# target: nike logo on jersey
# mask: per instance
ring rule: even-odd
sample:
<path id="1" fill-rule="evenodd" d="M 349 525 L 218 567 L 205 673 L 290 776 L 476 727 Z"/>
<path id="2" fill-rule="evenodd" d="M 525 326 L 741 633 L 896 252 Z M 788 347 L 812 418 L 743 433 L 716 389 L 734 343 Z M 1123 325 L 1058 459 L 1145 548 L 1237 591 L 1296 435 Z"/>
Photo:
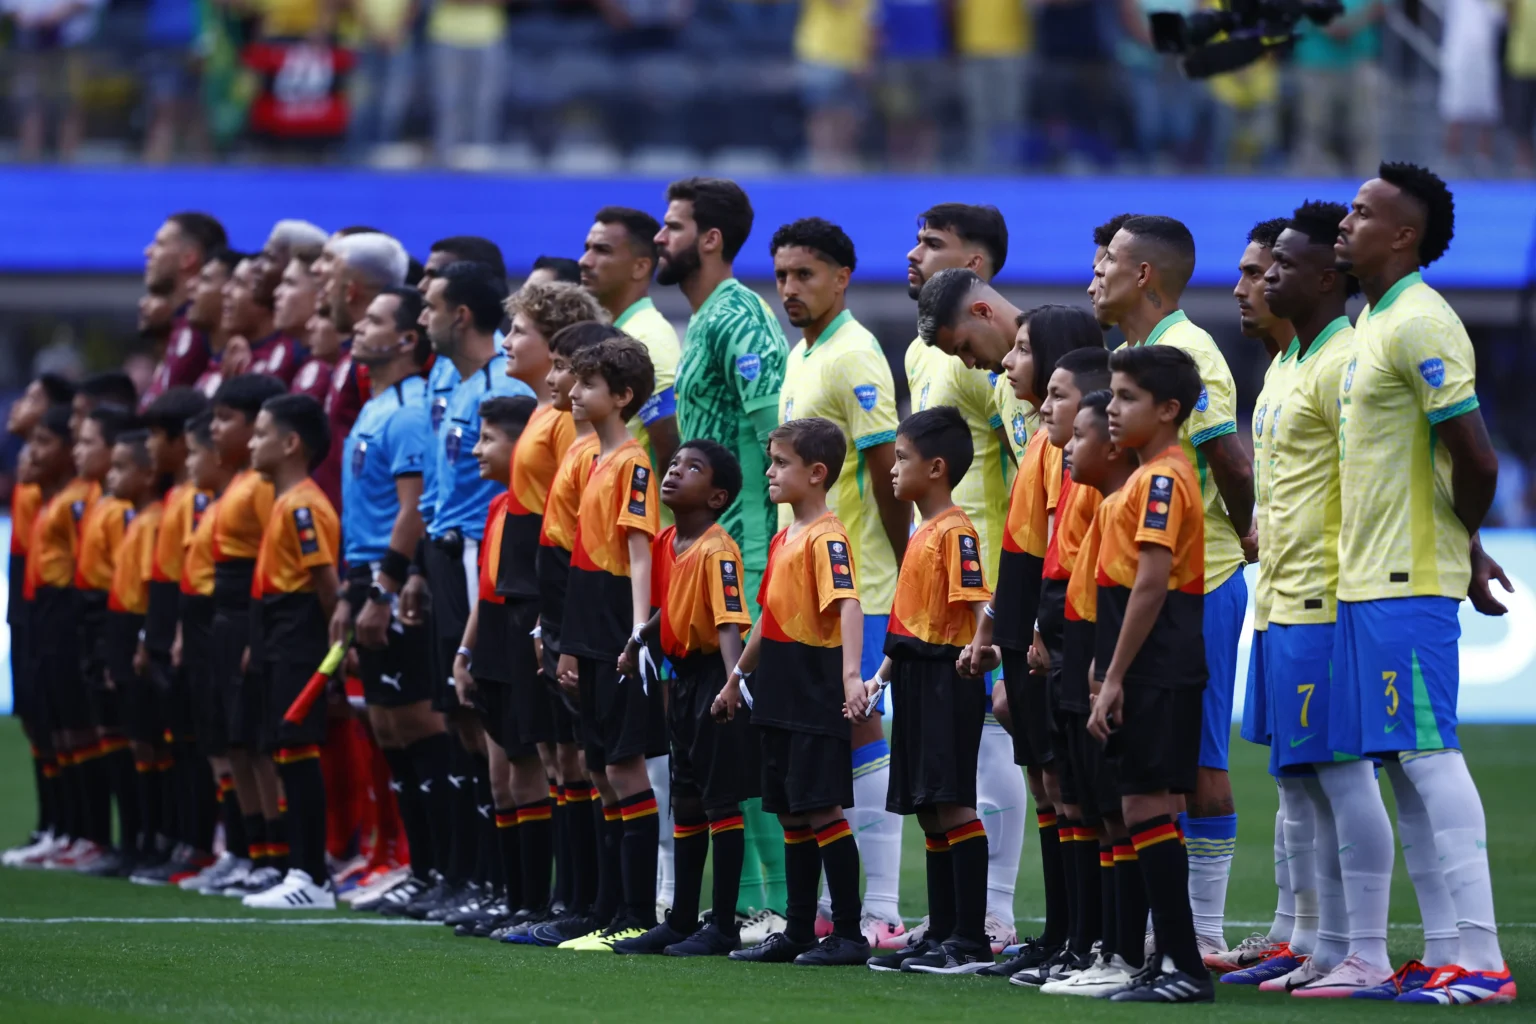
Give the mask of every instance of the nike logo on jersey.
<path id="1" fill-rule="evenodd" d="M 1308 735 L 1298 738 L 1290 740 L 1290 748 L 1294 749 L 1304 743 L 1313 738 L 1314 734 L 1308 734 Z"/>
<path id="2" fill-rule="evenodd" d="M 389 686 L 399 691 L 401 690 L 400 678 L 402 673 L 391 674 L 380 674 L 380 682 L 384 685 Z"/>
<path id="3" fill-rule="evenodd" d="M 1395 721 L 1385 726 L 1384 731 L 1385 733 L 1389 734 L 1393 732 L 1402 724 L 1401 721 Z"/>

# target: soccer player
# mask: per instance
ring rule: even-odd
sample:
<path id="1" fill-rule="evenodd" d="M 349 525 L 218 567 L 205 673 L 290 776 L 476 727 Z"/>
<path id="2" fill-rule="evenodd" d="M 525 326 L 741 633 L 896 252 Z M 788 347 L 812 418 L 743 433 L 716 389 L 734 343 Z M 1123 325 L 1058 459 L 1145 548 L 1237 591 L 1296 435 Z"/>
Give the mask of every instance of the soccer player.
<path id="1" fill-rule="evenodd" d="M 274 498 L 261 540 L 252 586 L 252 625 L 245 661 L 261 686 L 261 740 L 278 769 L 287 806 L 285 822 L 292 852 L 289 869 L 281 884 L 243 899 L 247 907 L 270 909 L 333 909 L 337 902 L 326 865 L 326 792 L 320 762 L 320 745 L 325 739 L 326 702 L 316 700 L 302 721 L 289 721 L 286 713 L 326 654 L 327 631 L 341 587 L 337 571 L 340 537 L 337 515 L 309 472 L 324 460 L 330 441 L 326 415 L 320 404 L 308 396 L 283 394 L 265 401 L 250 436 L 250 466 L 272 485 Z"/>
<path id="2" fill-rule="evenodd" d="M 304 260 L 306 266 L 311 263 L 327 240 L 327 233 L 315 224 L 298 219 L 282 219 L 273 226 L 262 249 L 254 257 L 257 284 L 255 290 L 256 299 L 275 308 L 277 304 L 277 293 L 287 269 L 294 259 Z M 290 317 L 284 323 L 281 316 L 274 326 L 299 346 L 298 351 L 287 353 L 303 357 L 307 356 L 301 340 L 304 322 Z M 288 366 L 286 360 L 276 365 L 256 363 L 257 371 L 292 378 L 299 365 Z"/>
<path id="3" fill-rule="evenodd" d="M 259 301 L 257 297 L 259 282 L 257 264 L 258 254 L 242 254 L 222 287 L 222 311 L 219 329 L 226 340 L 221 362 L 227 376 L 245 372 L 262 373 L 270 351 L 267 344 L 276 340 L 273 325 L 274 309 L 270 298 Z M 291 383 L 293 366 L 286 375 L 281 376 L 285 384 Z"/>
<path id="4" fill-rule="evenodd" d="M 559 283 L 581 284 L 581 273 L 578 261 L 570 258 L 546 255 L 539 255 L 534 261 L 523 285 Z"/>
<path id="5" fill-rule="evenodd" d="M 294 393 L 307 394 L 323 403 L 331 388 L 333 374 L 341 354 L 339 337 L 329 319 L 317 316 L 319 283 L 310 269 L 320 253 L 320 245 L 294 248 L 290 259 L 280 271 L 280 278 L 273 293 L 275 329 L 286 335 L 303 340 L 305 359 L 293 377 L 290 390 Z"/>
<path id="6" fill-rule="evenodd" d="M 897 566 L 905 550 L 913 514 L 909 503 L 895 498 L 892 477 L 896 425 L 895 390 L 889 365 L 875 337 L 846 308 L 846 290 L 857 260 L 853 244 L 841 228 L 820 218 L 807 218 L 779 227 L 770 243 L 779 295 L 791 323 L 805 333 L 789 354 L 779 402 L 781 419 L 820 418 L 833 422 L 852 443 L 827 501 L 835 517 L 851 526 L 852 557 L 859 571 L 861 602 L 866 617 L 860 661 L 864 678 L 872 678 L 882 662 L 886 625 L 895 591 Z M 877 712 L 851 725 L 856 800 L 849 812 L 867 877 L 861 929 L 872 946 L 898 948 L 906 943 L 898 905 L 901 841 L 901 817 L 884 809 L 883 797 L 890 785 L 890 750 Z M 780 528 L 787 528 L 794 516 L 788 505 L 780 505 Z"/>
<path id="7" fill-rule="evenodd" d="M 452 686 L 452 666 L 468 619 L 470 595 L 475 592 L 479 549 L 488 510 L 497 484 L 481 480 L 473 450 L 480 428 L 479 405 L 486 397 L 532 395 L 532 388 L 506 374 L 507 355 L 498 351 L 494 335 L 502 320 L 506 289 L 504 280 L 488 264 L 463 262 L 448 264 L 430 281 L 419 320 L 439 358 L 452 361 L 460 377 L 435 428 L 430 516 L 422 552 L 423 573 L 410 579 L 401 594 L 401 619 L 407 626 L 428 622 L 422 598 L 429 593 L 433 631 L 435 707 L 448 714 L 461 742 L 452 746 L 449 780 L 456 796 L 450 819 L 454 838 L 452 863 L 440 865 L 444 880 L 410 902 L 406 913 L 423 917 L 434 909 L 456 909 L 464 902 L 466 885 L 475 877 L 479 849 L 495 858 L 494 821 L 489 819 L 492 798 L 482 729 L 473 711 L 460 705 Z M 483 820 L 477 810 L 481 806 L 489 808 Z"/>
<path id="8" fill-rule="evenodd" d="M 1465 594 L 1484 615 L 1504 613 L 1488 582 L 1504 574 L 1484 553 L 1476 535 L 1496 489 L 1497 459 L 1478 408 L 1472 345 L 1458 317 L 1418 273 L 1446 252 L 1454 229 L 1453 197 L 1439 177 L 1417 165 L 1384 163 L 1377 177 L 1362 185 L 1340 227 L 1335 255 L 1360 282 L 1369 304 L 1358 320 L 1355 357 L 1340 386 L 1339 462 L 1341 505 L 1338 612 L 1333 663 L 1335 690 L 1329 707 L 1328 742 L 1336 752 L 1395 757 L 1402 768 L 1398 791 L 1411 790 L 1423 805 L 1455 911 L 1460 942 L 1453 958 L 1437 967 L 1422 988 L 1402 991 L 1403 1002 L 1457 1004 L 1513 1000 L 1516 988 L 1500 951 L 1488 866 L 1485 818 L 1478 792 L 1459 749 L 1456 733 L 1458 603 Z M 1375 963 L 1357 973 L 1384 982 Z M 1329 792 L 1336 819 L 1347 814 Z M 1359 783 L 1350 792 L 1364 800 Z"/>
<path id="9" fill-rule="evenodd" d="M 1138 216 L 1126 220 L 1096 267 L 1095 315 L 1101 323 L 1117 323 L 1130 345 L 1171 345 L 1189 353 L 1199 368 L 1204 394 L 1183 417 L 1181 440 L 1188 463 L 1205 467 L 1199 476 L 1206 510 L 1204 581 L 1207 591 L 1204 637 L 1210 682 L 1205 688 L 1198 788 L 1186 799 L 1187 815 L 1183 828 L 1190 860 L 1190 893 L 1203 956 L 1227 950 L 1222 928 L 1228 879 L 1236 841 L 1236 817 L 1227 770 L 1237 649 L 1246 608 L 1247 586 L 1240 568 L 1257 553 L 1251 518 L 1254 504 L 1251 461 L 1236 435 L 1234 386 L 1231 372 L 1211 336 L 1191 323 L 1178 305 L 1195 267 L 1194 241 L 1186 226 L 1173 218 Z"/>
<path id="10" fill-rule="evenodd" d="M 93 410 L 102 405 L 111 405 L 123 409 L 135 409 L 138 398 L 132 380 L 126 373 L 119 371 L 102 371 L 88 376 L 79 382 L 73 393 L 70 406 L 70 429 L 76 437 L 84 422 Z"/>
<path id="11" fill-rule="evenodd" d="M 1104 677 L 1088 723 L 1089 733 L 1104 744 L 1122 796 L 1122 809 L 1151 906 L 1158 957 L 1126 987 L 1108 996 L 1114 1002 L 1210 1002 L 1215 995 L 1197 944 L 1187 880 L 1189 868 L 1175 822 L 1175 796 L 1195 789 L 1206 669 L 1202 656 L 1204 507 L 1195 470 L 1180 448 L 1180 427 L 1198 402 L 1202 384 L 1194 359 L 1176 347 L 1127 346 L 1111 355 L 1113 399 L 1108 407 L 1110 437 L 1118 445 L 1137 452 L 1140 465 L 1122 489 L 1105 500 L 1100 524 L 1095 671 Z"/>
<path id="12" fill-rule="evenodd" d="M 742 705 L 745 679 L 751 676 L 758 696 L 751 706 L 761 745 L 763 808 L 777 815 L 784 830 L 787 895 L 786 930 L 770 934 L 764 942 L 729 954 L 735 960 L 815 966 L 852 966 L 866 963 L 871 949 L 860 928 L 859 851 L 843 811 L 853 800 L 849 723 L 868 716 L 869 704 L 860 669 L 863 619 L 848 533 L 826 502 L 846 459 L 847 441 L 836 425 L 825 419 L 795 419 L 775 428 L 769 440 L 768 497 L 795 509 L 795 522 L 775 536 L 758 598 L 763 618 L 713 706 L 722 714 Z M 831 894 L 833 931 L 817 944 L 815 933 L 815 897 L 823 868 Z"/>
<path id="13" fill-rule="evenodd" d="M 997 405 L 992 374 L 981 368 L 969 368 L 914 337 L 905 354 L 905 370 L 913 412 L 946 404 L 960 410 L 971 430 L 974 457 L 968 471 L 952 492 L 955 501 L 971 520 L 978 534 L 986 578 L 995 582 L 1007 510 L 1009 480 L 1028 435 L 1027 419 L 1021 411 L 1017 423 Z M 977 797 L 988 839 L 988 933 L 996 953 L 1016 941 L 1014 895 L 1022 846 L 1027 798 L 1024 777 L 1013 762 L 1011 739 L 994 713 L 990 694 L 978 761 Z M 942 269 L 964 267 L 988 282 L 1004 267 L 1009 238 L 1005 220 L 995 207 L 943 202 L 920 214 L 916 244 L 908 254 L 908 297 L 917 300 L 926 281 Z M 1006 718 L 1006 695 L 998 678 L 991 687 Z M 1010 387 L 1007 398 L 1017 402 Z"/>
<path id="14" fill-rule="evenodd" d="M 645 767 L 645 758 L 666 752 L 662 686 L 618 676 L 616 663 L 627 642 L 650 618 L 651 544 L 657 530 L 656 485 L 648 456 L 625 428 L 647 399 L 654 372 L 643 344 L 621 337 L 575 353 L 570 367 L 576 378 L 570 394 L 573 419 L 590 423 L 599 441 L 598 456 L 581 498 L 575 529 L 558 667 L 558 681 L 568 695 L 578 697 L 585 742 L 585 766 L 606 807 L 620 811 L 616 826 L 605 819 L 605 832 L 617 833 L 618 843 L 601 842 L 600 894 L 593 913 L 599 921 L 610 920 L 602 929 L 560 947 L 605 952 L 654 928 L 659 824 L 657 803 Z M 609 883 L 606 901 L 601 893 L 604 874 Z"/>
<path id="15" fill-rule="evenodd" d="M 235 267 L 242 258 L 242 254 L 227 248 L 220 248 L 211 253 L 194 282 L 185 315 L 186 324 L 204 339 L 205 353 L 202 371 L 192 384 L 209 399 L 225 378 L 223 362 L 228 336 L 222 327 L 224 298 L 224 289 Z"/>
<path id="16" fill-rule="evenodd" d="M 677 402 L 675 382 L 681 348 L 673 325 L 658 311 L 648 293 L 659 261 L 656 237 L 661 227 L 651 214 L 625 207 L 610 206 L 599 209 L 585 239 L 583 255 L 579 261 L 581 284 L 602 304 L 615 326 L 646 346 L 656 370 L 656 386 L 646 405 L 631 423 L 631 433 L 647 448 L 654 466 L 669 466 L 677 446 Z"/>
<path id="17" fill-rule="evenodd" d="M 225 229 L 216 219 L 206 214 L 188 211 L 173 214 L 164 221 L 145 250 L 145 285 L 148 290 L 162 289 L 171 296 L 175 317 L 166 346 L 143 398 L 146 405 L 171 386 L 193 386 L 208 366 L 211 353 L 207 334 L 190 323 L 187 316 L 192 298 L 193 285 L 209 258 L 229 244 Z"/>
<path id="18" fill-rule="evenodd" d="M 431 347 L 418 325 L 423 302 L 418 291 L 392 286 L 373 298 L 356 332 L 351 351 L 353 360 L 367 370 L 371 395 L 346 438 L 341 463 L 343 556 L 348 568 L 346 590 L 339 599 L 329 627 L 332 644 L 353 631 L 369 724 L 389 767 L 410 851 L 411 874 L 393 889 L 396 904 L 416 897 L 432 884 L 432 874 L 448 857 L 449 827 L 444 815 L 432 811 L 446 800 L 450 740 L 441 714 L 430 703 L 436 688 L 431 640 L 427 626 L 402 622 L 398 601 L 424 530 L 419 507 L 424 469 L 431 455 L 432 440 L 427 407 L 427 383 L 420 373 Z M 382 892 L 353 902 L 354 909 L 379 909 Z"/>
<path id="19" fill-rule="evenodd" d="M 667 710 L 672 753 L 675 852 L 677 868 L 673 905 L 663 921 L 644 935 L 615 945 L 615 953 L 718 957 L 734 950 L 740 941 L 736 907 L 746 846 L 741 801 L 759 792 L 755 737 L 746 711 L 732 711 L 716 719 L 711 706 L 742 652 L 741 629 L 752 625 L 741 588 L 739 549 L 716 521 L 741 487 L 740 471 L 728 449 L 713 441 L 686 442 L 677 452 L 661 484 L 662 499 L 672 507 L 677 524 L 661 531 L 652 547 L 652 605 L 657 609 L 627 645 L 618 665 L 621 673 L 632 679 L 655 673 L 642 664 L 642 645 L 656 644 L 673 666 Z M 713 847 L 713 919 L 701 928 L 698 914 L 704 867 Z"/>
<path id="20" fill-rule="evenodd" d="M 219 690 L 235 796 L 240 806 L 252 866 L 246 879 L 231 879 L 226 886 L 231 895 L 249 895 L 276 886 L 284 879 L 281 863 L 288 853 L 279 803 L 280 789 L 273 762 L 261 756 L 263 703 L 260 680 L 245 669 L 241 658 L 250 638 L 252 582 L 264 528 L 272 513 L 273 486 L 249 466 L 251 433 L 263 402 L 287 391 L 278 379 L 248 374 L 223 383 L 213 397 L 210 435 L 219 460 L 235 473 L 211 512 L 211 551 L 214 564 L 213 617 L 209 642 L 213 686 Z"/>
<path id="21" fill-rule="evenodd" d="M 961 650 L 969 643 L 991 597 L 984 580 L 979 539 L 967 516 L 953 501 L 951 491 L 967 472 L 972 454 L 969 426 L 956 408 L 941 406 L 910 415 L 898 428 L 893 476 L 896 495 L 913 503 L 922 521 L 909 542 L 896 589 L 883 662 L 866 687 L 871 701 L 889 684 L 901 709 L 893 724 L 893 749 L 887 809 L 896 814 L 915 814 L 927 838 L 926 864 L 929 919 L 926 939 L 899 952 L 867 961 L 872 968 L 934 974 L 970 974 L 994 961 L 985 926 L 987 894 L 987 837 L 976 811 L 976 766 L 987 699 L 984 675 L 962 676 L 957 667 Z M 999 659 L 995 649 L 987 652 L 993 664 Z"/>
<path id="22" fill-rule="evenodd" d="M 1087 289 L 1087 293 L 1092 304 L 1097 318 L 1098 310 L 1096 300 L 1099 284 L 1097 268 L 1103 260 L 1114 237 L 1127 220 L 1131 219 L 1135 214 L 1124 213 L 1115 216 L 1094 228 L 1092 233 L 1095 249 L 1092 265 L 1093 269 Z M 1116 323 L 1099 320 L 1101 328 L 1107 332 L 1114 327 Z"/>

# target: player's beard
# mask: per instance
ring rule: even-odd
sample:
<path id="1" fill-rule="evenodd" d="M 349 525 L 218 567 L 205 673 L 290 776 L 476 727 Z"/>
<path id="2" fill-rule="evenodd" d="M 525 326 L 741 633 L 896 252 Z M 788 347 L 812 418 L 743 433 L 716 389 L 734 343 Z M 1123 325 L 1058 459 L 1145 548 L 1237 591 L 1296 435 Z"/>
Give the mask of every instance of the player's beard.
<path id="1" fill-rule="evenodd" d="M 657 283 L 670 286 L 679 285 L 699 270 L 701 266 L 701 258 L 696 241 L 691 247 L 677 254 L 669 254 L 661 262 L 657 275 Z"/>

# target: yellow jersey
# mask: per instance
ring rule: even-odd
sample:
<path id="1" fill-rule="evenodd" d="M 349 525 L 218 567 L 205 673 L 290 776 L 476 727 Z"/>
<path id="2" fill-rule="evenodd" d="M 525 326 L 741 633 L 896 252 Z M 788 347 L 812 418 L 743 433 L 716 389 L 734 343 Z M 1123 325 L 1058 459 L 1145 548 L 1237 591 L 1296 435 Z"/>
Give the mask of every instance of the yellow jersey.
<path id="1" fill-rule="evenodd" d="M 664 475 L 667 467 L 659 464 L 647 430 L 648 426 L 660 420 L 677 416 L 675 382 L 681 348 L 675 327 L 656 309 L 651 297 L 646 296 L 634 303 L 615 319 L 614 326 L 642 343 L 646 348 L 653 364 L 655 378 L 652 395 L 628 424 L 630 433 L 647 451 L 656 470 Z M 659 509 L 663 526 L 672 524 L 671 512 L 663 504 Z"/>
<path id="2" fill-rule="evenodd" d="M 845 310 L 829 324 L 813 347 L 802 338 L 789 353 L 779 402 L 780 421 L 821 416 L 836 424 L 844 433 L 848 449 L 843 467 L 828 496 L 828 506 L 840 521 L 846 523 L 865 614 L 888 614 L 895 591 L 897 564 L 881 519 L 864 453 L 870 448 L 895 442 L 897 423 L 894 382 L 888 362 L 876 338 Z M 779 506 L 779 527 L 786 530 L 794 518 L 789 505 Z"/>
<path id="3" fill-rule="evenodd" d="M 869 66 L 872 51 L 874 0 L 804 0 L 794 36 L 795 58 L 808 63 L 859 72 Z"/>
<path id="4" fill-rule="evenodd" d="M 1282 406 L 1272 404 L 1267 446 L 1269 469 L 1265 484 L 1270 514 L 1260 533 L 1261 569 L 1268 563 L 1271 595 L 1268 618 L 1282 625 L 1323 624 L 1335 622 L 1340 522 L 1339 464 L 1336 454 L 1339 419 L 1339 387 L 1350 360 L 1354 357 L 1355 333 L 1346 316 L 1329 323 L 1304 354 L 1292 360 L 1288 393 Z"/>
<path id="5" fill-rule="evenodd" d="M 1264 546 L 1268 528 L 1269 501 L 1267 488 L 1268 470 L 1272 457 L 1267 453 L 1266 426 L 1272 428 L 1287 396 L 1297 345 L 1294 339 L 1291 346 L 1272 361 L 1266 371 L 1263 386 L 1255 401 L 1251 432 L 1253 455 L 1255 498 L 1255 516 L 1261 547 L 1254 597 L 1256 630 L 1267 630 L 1271 596 L 1269 581 L 1274 559 Z"/>
<path id="6" fill-rule="evenodd" d="M 987 373 L 992 386 L 993 415 L 1001 426 L 1012 447 L 1011 457 L 1006 467 L 1010 480 L 1014 474 L 1032 435 L 1039 428 L 1039 415 L 1037 410 L 1017 398 L 1005 374 Z"/>
<path id="7" fill-rule="evenodd" d="M 1340 384 L 1339 458 L 1341 501 L 1338 598 L 1349 602 L 1413 596 L 1465 597 L 1470 579 L 1469 535 L 1453 509 L 1450 456 L 1434 430 L 1435 425 L 1478 409 L 1473 346 L 1461 321 L 1444 299 L 1414 272 L 1396 283 L 1375 306 L 1364 309 L 1357 320 L 1354 352 Z"/>

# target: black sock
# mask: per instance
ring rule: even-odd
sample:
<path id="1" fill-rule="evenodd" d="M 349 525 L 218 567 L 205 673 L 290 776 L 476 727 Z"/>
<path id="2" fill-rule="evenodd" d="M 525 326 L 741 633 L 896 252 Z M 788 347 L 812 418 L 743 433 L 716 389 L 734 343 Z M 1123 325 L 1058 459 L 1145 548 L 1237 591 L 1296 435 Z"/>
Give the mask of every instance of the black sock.
<path id="1" fill-rule="evenodd" d="M 289 834 L 290 865 L 306 872 L 317 885 L 324 885 L 329 878 L 326 862 L 327 819 L 325 786 L 318 745 L 308 746 L 279 751 L 279 770 L 287 800 L 286 829 Z"/>
<path id="2" fill-rule="evenodd" d="M 127 855 L 135 854 L 143 826 L 143 817 L 135 763 L 131 750 L 125 740 L 115 738 L 105 742 L 109 751 L 105 759 L 109 776 L 113 799 L 117 806 L 119 848 Z"/>
<path id="3" fill-rule="evenodd" d="M 950 849 L 954 882 L 955 921 L 954 936 L 975 945 L 990 947 L 985 925 L 987 896 L 988 840 L 983 826 L 978 818 L 947 831 L 946 836 Z"/>
<path id="4" fill-rule="evenodd" d="M 1140 968 L 1144 963 L 1145 944 L 1144 939 L 1148 915 L 1148 901 L 1138 858 L 1130 839 L 1117 840 L 1114 850 L 1114 860 L 1117 952 L 1133 968 Z"/>
<path id="5" fill-rule="evenodd" d="M 1039 942 L 1046 947 L 1057 947 L 1065 944 L 1068 930 L 1068 918 L 1067 893 L 1058 823 L 1053 810 L 1037 811 L 1037 818 L 1044 888 L 1045 918 L 1044 926 Z"/>
<path id="6" fill-rule="evenodd" d="M 446 873 L 449 868 L 454 828 L 453 789 L 448 780 L 452 752 L 458 745 L 444 732 L 419 739 L 404 749 L 414 767 L 422 818 L 426 825 L 430 844 L 430 864 L 440 873 Z M 427 878 L 425 871 L 417 871 L 418 877 Z"/>
<path id="7" fill-rule="evenodd" d="M 815 941 L 815 923 L 822 864 L 815 831 L 807 826 L 785 828 L 786 925 L 785 934 L 793 942 L 803 944 Z"/>
<path id="8" fill-rule="evenodd" d="M 156 852 L 170 851 L 179 840 L 179 815 L 177 805 L 180 781 L 175 770 L 174 756 L 168 748 L 162 748 L 162 754 L 157 761 L 156 782 L 159 803 L 157 815 L 151 819 L 146 809 L 146 831 L 156 837 Z"/>
<path id="9" fill-rule="evenodd" d="M 621 853 L 624 829 L 619 805 L 609 806 L 595 803 L 594 819 L 597 830 L 597 880 L 596 895 L 592 904 L 592 913 L 600 925 L 606 927 L 613 919 L 620 905 L 623 890 Z"/>
<path id="10" fill-rule="evenodd" d="M 942 942 L 954 935 L 956 919 L 956 900 L 954 860 L 946 834 L 941 832 L 925 833 L 926 856 L 925 861 L 929 924 L 926 935 L 935 941 Z"/>
<path id="11" fill-rule="evenodd" d="M 263 818 L 263 827 L 266 841 L 263 865 L 271 867 L 286 875 L 288 868 L 295 865 L 294 849 L 290 842 L 289 831 L 289 823 L 296 818 L 285 781 L 283 806 L 287 809 L 276 818 Z M 283 779 L 283 770 L 279 768 L 279 778 Z"/>
<path id="12" fill-rule="evenodd" d="M 745 854 L 744 818 L 740 811 L 734 811 L 725 816 L 710 821 L 711 854 L 713 862 L 712 891 L 713 920 L 716 928 L 728 935 L 740 934 L 736 924 L 735 910 L 740 888 Z M 682 884 L 679 870 L 677 885 L 679 892 Z M 702 862 L 699 870 L 702 876 Z"/>
<path id="13" fill-rule="evenodd" d="M 846 939 L 863 941 L 860 923 L 862 905 L 860 893 L 860 863 L 857 845 L 846 819 L 841 818 L 816 830 L 816 839 L 830 894 L 834 932 Z"/>
<path id="14" fill-rule="evenodd" d="M 135 760 L 135 780 L 141 812 L 141 831 L 135 842 L 140 853 L 147 855 L 156 852 L 155 836 L 163 814 L 163 778 L 155 760 Z M 129 840 L 125 836 L 125 846 L 129 845 Z"/>
<path id="15" fill-rule="evenodd" d="M 495 810 L 495 820 L 502 875 L 506 881 L 507 905 L 514 910 L 524 907 L 522 884 L 523 873 L 519 815 L 516 807 Z"/>
<path id="16" fill-rule="evenodd" d="M 697 929 L 704 871 L 709 855 L 711 840 L 711 822 L 702 817 L 692 820 L 674 819 L 673 849 L 675 886 L 670 920 L 673 927 L 684 934 L 690 934 Z M 715 868 L 719 871 L 718 859 Z"/>
<path id="17" fill-rule="evenodd" d="M 63 830 L 60 823 L 60 817 L 57 780 L 59 775 L 59 766 L 56 756 L 50 752 L 43 757 L 39 764 L 38 790 L 39 794 L 39 832 L 52 830 L 55 835 L 61 834 Z"/>
<path id="18" fill-rule="evenodd" d="M 98 747 L 89 749 L 80 765 L 84 811 L 83 829 L 87 838 L 102 846 L 109 846 L 111 841 L 111 781 L 106 757 Z"/>
<path id="19" fill-rule="evenodd" d="M 80 797 L 82 790 L 78 768 L 73 757 L 67 752 L 56 755 L 58 767 L 53 779 L 53 802 L 55 827 L 58 834 L 72 838 L 81 838 L 80 823 Z"/>
<path id="20" fill-rule="evenodd" d="M 450 856 L 445 866 L 439 865 L 450 885 L 459 888 L 473 878 L 480 847 L 480 834 L 475 797 L 475 758 L 456 740 L 451 743 L 451 754 L 448 781 L 451 823 Z"/>
<path id="21" fill-rule="evenodd" d="M 648 929 L 655 924 L 656 889 L 660 831 L 659 810 L 653 790 L 647 789 L 620 801 L 623 834 L 621 851 L 622 863 L 622 883 L 627 916 L 634 923 Z"/>
<path id="22" fill-rule="evenodd" d="M 567 804 L 565 818 L 565 842 L 571 878 L 571 892 L 566 904 L 569 913 L 587 915 L 593 912 L 599 889 L 599 824 L 602 819 L 602 809 L 596 798 L 596 789 L 588 782 L 575 782 L 566 785 Z"/>
<path id="23" fill-rule="evenodd" d="M 474 786 L 476 835 L 478 839 L 475 864 L 471 878 L 483 886 L 498 887 L 504 884 L 502 864 L 494 814 L 494 798 L 491 791 L 488 760 L 485 756 L 476 756 Z"/>
<path id="24" fill-rule="evenodd" d="M 381 750 L 391 773 L 390 790 L 395 800 L 405 835 L 412 875 L 420 879 L 426 879 L 435 867 L 434 847 L 413 758 L 405 748 L 385 748 Z"/>
<path id="25" fill-rule="evenodd" d="M 1098 851 L 1100 869 L 1098 873 L 1100 889 L 1100 929 L 1101 955 L 1106 958 L 1119 952 L 1113 845 L 1101 842 Z"/>
<path id="26" fill-rule="evenodd" d="M 219 778 L 217 786 L 217 804 L 225 829 L 225 847 L 234 857 L 250 860 L 249 840 L 244 827 L 244 818 L 240 812 L 234 789 L 232 776 L 224 775 Z"/>
<path id="27" fill-rule="evenodd" d="M 574 898 L 572 889 L 574 869 L 569 846 L 568 829 L 569 807 L 567 786 L 558 785 L 551 818 L 552 852 L 554 879 L 550 902 L 558 902 L 570 907 Z"/>
<path id="28" fill-rule="evenodd" d="M 211 853 L 215 828 L 219 819 L 218 784 L 205 758 L 200 755 L 195 742 L 177 742 L 173 773 L 176 777 L 178 832 L 181 840 L 198 853 Z"/>
<path id="29" fill-rule="evenodd" d="M 242 815 L 243 828 L 253 869 L 268 866 L 270 854 L 266 832 L 266 822 L 260 812 L 250 815 Z M 230 798 L 235 799 L 233 793 Z"/>
<path id="30" fill-rule="evenodd" d="M 1066 910 L 1065 944 L 1074 949 L 1081 926 L 1078 899 L 1080 892 L 1078 881 L 1078 860 L 1076 856 L 1078 822 L 1061 816 L 1058 820 L 1058 835 L 1062 868 Z"/>
<path id="31" fill-rule="evenodd" d="M 513 882 L 508 879 L 509 907 L 535 911 L 545 908 L 550 900 L 550 883 L 553 854 L 554 825 L 553 818 L 555 804 L 550 798 L 517 807 L 517 833 L 520 850 L 520 901 L 513 904 L 511 897 Z"/>
<path id="32" fill-rule="evenodd" d="M 1071 947 L 1073 953 L 1083 957 L 1091 952 L 1094 943 L 1102 938 L 1103 914 L 1099 847 L 1095 829 L 1079 824 L 1077 832 L 1077 841 L 1073 843 L 1073 851 L 1077 866 L 1076 878 L 1078 893 L 1076 901 L 1077 914 L 1076 941 Z"/>
<path id="33" fill-rule="evenodd" d="M 1205 971 L 1198 947 L 1188 895 L 1188 868 L 1186 852 L 1171 817 L 1164 815 L 1129 826 L 1146 888 L 1159 952 L 1171 958 L 1178 970 L 1199 976 Z"/>

